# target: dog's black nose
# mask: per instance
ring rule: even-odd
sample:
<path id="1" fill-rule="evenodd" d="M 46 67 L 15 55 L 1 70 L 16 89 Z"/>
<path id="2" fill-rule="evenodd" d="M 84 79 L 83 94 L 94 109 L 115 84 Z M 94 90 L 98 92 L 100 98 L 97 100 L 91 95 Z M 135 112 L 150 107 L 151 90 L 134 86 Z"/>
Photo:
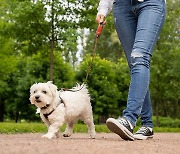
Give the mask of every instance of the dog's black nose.
<path id="1" fill-rule="evenodd" d="M 34 97 L 36 98 L 35 99 L 37 100 L 41 97 L 38 95 Z"/>

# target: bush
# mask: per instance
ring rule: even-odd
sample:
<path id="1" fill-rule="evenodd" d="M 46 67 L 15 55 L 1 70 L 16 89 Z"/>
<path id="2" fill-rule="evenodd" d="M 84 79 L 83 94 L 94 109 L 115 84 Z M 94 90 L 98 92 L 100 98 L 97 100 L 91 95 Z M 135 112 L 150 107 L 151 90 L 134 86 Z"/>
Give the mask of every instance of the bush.
<path id="1" fill-rule="evenodd" d="M 159 126 L 157 126 L 156 121 L 156 116 L 153 116 L 152 120 L 153 120 L 154 127 L 163 127 L 176 128 L 180 128 L 180 119 L 175 119 L 168 117 L 159 117 Z M 138 119 L 137 124 L 137 126 L 141 126 L 140 119 Z"/>

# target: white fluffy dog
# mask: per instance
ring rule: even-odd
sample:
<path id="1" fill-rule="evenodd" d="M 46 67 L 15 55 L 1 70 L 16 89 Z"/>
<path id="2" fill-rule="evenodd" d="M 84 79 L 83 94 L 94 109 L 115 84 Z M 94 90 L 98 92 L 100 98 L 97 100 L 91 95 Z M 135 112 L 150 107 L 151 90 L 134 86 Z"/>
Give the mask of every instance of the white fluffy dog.
<path id="1" fill-rule="evenodd" d="M 73 131 L 73 127 L 74 125 L 79 119 L 83 121 L 88 127 L 88 131 L 91 137 L 91 138 L 95 138 L 96 133 L 95 131 L 95 127 L 93 121 L 92 106 L 91 108 L 90 97 L 88 91 L 85 84 L 81 85 L 77 85 L 71 89 L 67 91 L 58 91 L 56 86 L 50 81 L 46 83 L 38 83 L 31 86 L 30 91 L 30 98 L 31 104 L 33 104 L 38 108 L 36 109 L 40 112 L 40 116 L 43 122 L 47 125 L 48 129 L 48 133 L 41 137 L 50 139 L 58 137 L 59 126 L 60 128 L 65 122 L 67 125 L 66 129 L 63 135 L 64 137 L 68 137 L 72 135 Z"/>

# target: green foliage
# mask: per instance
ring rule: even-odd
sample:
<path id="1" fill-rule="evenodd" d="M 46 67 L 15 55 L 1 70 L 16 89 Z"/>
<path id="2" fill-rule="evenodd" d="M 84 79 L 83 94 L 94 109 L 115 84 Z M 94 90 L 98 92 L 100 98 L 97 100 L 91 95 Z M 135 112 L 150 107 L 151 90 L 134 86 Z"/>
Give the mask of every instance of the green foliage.
<path id="1" fill-rule="evenodd" d="M 154 115 L 152 119 L 153 121 L 154 127 L 167 127 L 168 129 L 168 127 L 171 128 L 180 128 L 180 119 L 176 119 L 178 118 L 174 119 L 169 117 L 161 117 L 160 115 L 159 120 L 159 125 L 157 126 L 156 121 L 157 120 L 155 116 Z M 137 124 L 137 126 L 141 126 L 140 119 L 138 119 Z"/>
<path id="2" fill-rule="evenodd" d="M 159 127 L 165 127 L 176 128 L 180 128 L 180 119 L 175 119 L 168 117 L 159 117 Z M 154 126 L 157 127 L 156 124 L 156 118 L 154 115 L 153 120 Z"/>
<path id="3" fill-rule="evenodd" d="M 66 60 L 70 62 L 74 65 L 77 60 L 76 56 L 77 48 L 77 28 L 81 28 L 88 27 L 94 23 L 94 16 L 96 9 L 93 3 L 96 2 L 96 6 L 98 4 L 95 0 L 88 1 L 75 1 L 67 0 L 63 1 L 55 0 L 50 1 L 44 0 L 31 1 L 27 0 L 20 1 L 18 0 L 8 1 L 2 0 L 0 3 L 1 5 L 0 7 L 2 19 L 5 23 L 1 24 L 2 28 L 0 31 L 2 34 L 12 38 L 16 40 L 16 48 L 21 52 L 27 55 L 31 55 L 35 53 L 45 47 L 48 47 L 50 52 L 50 43 L 53 42 L 54 44 L 53 50 L 54 48 L 62 53 Z"/>
<path id="4" fill-rule="evenodd" d="M 64 61 L 64 60 L 61 54 L 60 55 L 58 51 L 55 52 L 54 69 L 54 82 L 58 87 L 59 88 L 70 88 L 75 85 L 75 72 L 72 65 L 70 65 L 70 63 Z"/>
<path id="5" fill-rule="evenodd" d="M 97 52 L 101 58 L 107 58 L 105 59 L 115 62 L 119 61 L 117 60 L 122 57 L 122 53 L 123 51 L 119 40 L 114 28 L 112 15 L 109 15 L 107 19 L 107 23 L 104 27 L 101 35 L 100 38 L 98 38 Z M 84 55 L 88 53 L 92 53 L 93 52 L 95 37 L 95 30 L 97 29 L 98 25 L 99 24 L 95 24 L 94 29 L 90 30 L 90 32 L 88 36 L 87 36 L 88 38 L 86 47 L 84 47 L 83 54 Z"/>
<path id="6" fill-rule="evenodd" d="M 16 70 L 17 59 L 16 61 L 15 56 L 13 53 L 13 47 L 14 43 L 13 40 L 4 38 L 2 37 L 0 37 L 0 60 L 1 58 L 0 63 L 0 95 L 4 94 L 8 89 L 7 82 L 7 81 L 10 77 L 8 76 Z"/>

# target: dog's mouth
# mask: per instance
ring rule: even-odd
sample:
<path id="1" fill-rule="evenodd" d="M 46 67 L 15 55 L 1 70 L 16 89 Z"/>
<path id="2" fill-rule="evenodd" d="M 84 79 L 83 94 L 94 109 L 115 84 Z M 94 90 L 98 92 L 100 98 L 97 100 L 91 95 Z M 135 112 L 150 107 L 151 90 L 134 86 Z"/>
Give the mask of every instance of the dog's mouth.
<path id="1" fill-rule="evenodd" d="M 42 101 L 40 100 L 34 100 L 38 103 L 40 103 Z"/>

